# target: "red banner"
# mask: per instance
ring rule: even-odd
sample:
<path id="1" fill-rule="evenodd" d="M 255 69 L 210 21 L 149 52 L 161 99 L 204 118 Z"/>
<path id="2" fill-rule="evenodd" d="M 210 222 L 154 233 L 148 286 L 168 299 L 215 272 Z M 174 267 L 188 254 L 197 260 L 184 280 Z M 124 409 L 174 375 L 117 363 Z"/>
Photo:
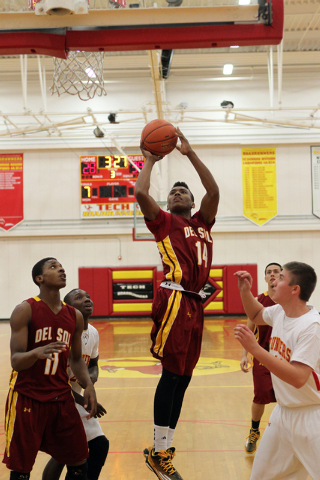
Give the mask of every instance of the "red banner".
<path id="1" fill-rule="evenodd" d="M 7 230 L 11 229 L 23 220 L 23 154 L 0 154 L 0 228 Z"/>

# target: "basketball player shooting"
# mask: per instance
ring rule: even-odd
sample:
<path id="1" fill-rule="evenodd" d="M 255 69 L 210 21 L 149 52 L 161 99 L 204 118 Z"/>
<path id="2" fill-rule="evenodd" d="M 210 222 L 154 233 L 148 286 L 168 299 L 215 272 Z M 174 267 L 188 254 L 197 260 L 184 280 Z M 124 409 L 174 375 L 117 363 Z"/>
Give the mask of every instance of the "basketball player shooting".
<path id="1" fill-rule="evenodd" d="M 172 445 L 174 432 L 180 415 L 185 392 L 190 382 L 192 374 L 200 355 L 204 317 L 201 295 L 201 289 L 205 286 L 210 272 L 212 257 L 212 242 L 210 231 L 215 221 L 219 200 L 219 189 L 210 171 L 198 157 L 181 131 L 177 128 L 176 133 L 182 145 L 176 147 L 182 155 L 187 157 L 199 176 L 206 192 L 201 202 L 200 210 L 192 216 L 191 211 L 195 207 L 193 194 L 185 183 L 180 181 L 174 184 L 168 195 L 167 212 L 163 211 L 149 193 L 151 173 L 155 163 L 163 158 L 146 151 L 141 144 L 142 153 L 145 157 L 145 164 L 137 179 L 135 191 L 136 198 L 145 217 L 146 225 L 155 237 L 163 263 L 163 280 L 153 301 L 152 318 L 154 323 L 151 333 L 152 344 L 151 349 L 152 355 L 161 361 L 163 369 L 154 397 L 154 445 L 144 450 L 146 465 L 162 480 L 183 480 L 171 462 L 175 454 L 175 449 Z"/>

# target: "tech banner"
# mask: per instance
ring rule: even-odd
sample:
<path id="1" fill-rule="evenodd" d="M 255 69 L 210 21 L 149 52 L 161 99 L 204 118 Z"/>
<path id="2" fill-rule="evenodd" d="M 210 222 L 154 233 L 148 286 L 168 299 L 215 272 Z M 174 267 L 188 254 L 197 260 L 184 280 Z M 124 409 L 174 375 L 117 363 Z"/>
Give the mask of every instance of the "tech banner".
<path id="1" fill-rule="evenodd" d="M 9 230 L 22 221 L 24 217 L 23 210 L 23 154 L 17 154 L 0 154 L 0 227 L 5 230 Z"/>
<path id="2" fill-rule="evenodd" d="M 260 226 L 266 223 L 277 215 L 277 188 L 276 165 L 276 148 L 266 148 L 242 148 L 242 169 L 243 191 L 243 215 L 256 224 Z"/>

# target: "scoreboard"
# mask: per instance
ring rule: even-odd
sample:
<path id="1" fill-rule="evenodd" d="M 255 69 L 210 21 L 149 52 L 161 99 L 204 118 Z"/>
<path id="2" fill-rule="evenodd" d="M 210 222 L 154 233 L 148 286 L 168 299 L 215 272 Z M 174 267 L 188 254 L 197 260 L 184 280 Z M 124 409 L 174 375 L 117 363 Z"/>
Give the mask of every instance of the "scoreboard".
<path id="1" fill-rule="evenodd" d="M 135 199 L 134 193 L 135 187 L 135 183 L 139 173 L 136 167 L 142 170 L 144 163 L 144 155 L 87 155 L 85 156 L 80 156 L 80 177 L 81 199 L 81 218 L 87 219 L 113 217 L 122 217 L 133 216 L 133 211 Z"/>

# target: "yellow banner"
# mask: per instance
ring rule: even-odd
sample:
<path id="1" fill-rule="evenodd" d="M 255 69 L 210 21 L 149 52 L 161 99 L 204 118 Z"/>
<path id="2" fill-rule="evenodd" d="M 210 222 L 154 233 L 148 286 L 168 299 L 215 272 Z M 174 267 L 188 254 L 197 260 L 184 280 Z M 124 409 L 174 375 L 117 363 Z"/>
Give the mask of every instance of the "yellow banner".
<path id="1" fill-rule="evenodd" d="M 276 171 L 276 148 L 242 148 L 242 168 L 243 190 L 243 215 L 258 225 L 264 224 L 277 215 L 277 194 Z"/>

